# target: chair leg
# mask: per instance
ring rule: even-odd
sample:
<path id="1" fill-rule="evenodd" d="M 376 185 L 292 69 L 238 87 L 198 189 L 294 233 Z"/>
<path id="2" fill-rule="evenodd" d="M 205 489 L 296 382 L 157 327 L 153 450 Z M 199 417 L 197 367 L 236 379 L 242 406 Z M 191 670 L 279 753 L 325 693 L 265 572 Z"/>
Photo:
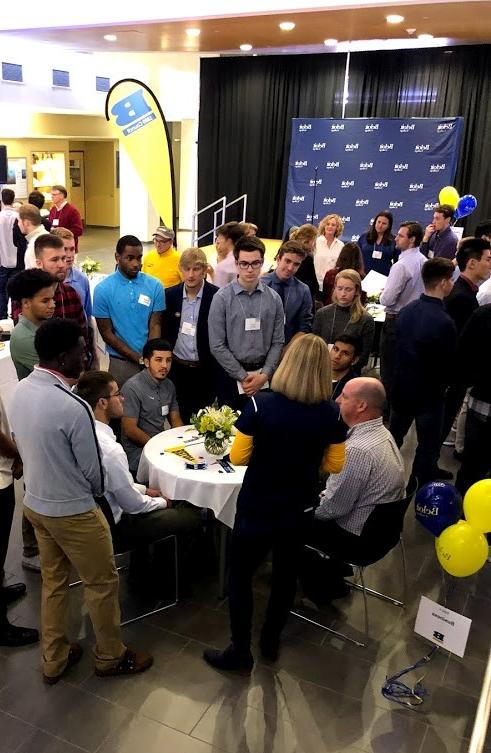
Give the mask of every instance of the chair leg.
<path id="1" fill-rule="evenodd" d="M 145 618 L 166 610 L 174 606 L 178 603 L 178 551 L 177 536 L 173 535 L 172 537 L 174 541 L 174 550 L 175 572 L 175 597 L 174 601 L 170 603 L 130 619 L 122 622 L 121 625 L 123 627 L 127 625 L 141 620 Z"/>
<path id="2" fill-rule="evenodd" d="M 402 564 L 403 576 L 403 606 L 405 607 L 407 600 L 407 570 L 405 552 L 405 548 L 402 533 L 400 539 L 400 547 Z"/>
<path id="3" fill-rule="evenodd" d="M 321 628 L 325 631 L 338 637 L 348 642 L 360 647 L 366 647 L 367 644 L 359 641 L 345 634 L 335 630 L 323 624 L 311 619 L 297 611 L 291 610 L 290 614 L 295 616 L 304 621 Z M 367 623 L 364 624 L 367 626 Z"/>

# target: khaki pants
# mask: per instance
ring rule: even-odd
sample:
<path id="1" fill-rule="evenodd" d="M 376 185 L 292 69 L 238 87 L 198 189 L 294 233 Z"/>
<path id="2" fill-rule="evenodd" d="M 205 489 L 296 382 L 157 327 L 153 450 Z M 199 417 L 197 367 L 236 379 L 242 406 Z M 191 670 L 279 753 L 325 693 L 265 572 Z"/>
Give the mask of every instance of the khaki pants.
<path id="1" fill-rule="evenodd" d="M 103 669 L 114 666 L 127 650 L 121 639 L 120 614 L 118 595 L 118 574 L 115 565 L 111 535 L 107 521 L 99 508 L 75 516 L 51 517 L 39 514 L 24 506 L 24 513 L 33 526 L 39 546 L 42 580 L 42 608 L 41 612 L 42 630 L 43 670 L 46 676 L 55 676 L 63 672 L 66 666 L 70 644 L 67 637 L 69 616 L 69 584 L 70 564 L 76 569 L 84 586 L 84 599 L 90 615 L 96 639 L 96 645 L 94 651 L 96 668 Z"/>

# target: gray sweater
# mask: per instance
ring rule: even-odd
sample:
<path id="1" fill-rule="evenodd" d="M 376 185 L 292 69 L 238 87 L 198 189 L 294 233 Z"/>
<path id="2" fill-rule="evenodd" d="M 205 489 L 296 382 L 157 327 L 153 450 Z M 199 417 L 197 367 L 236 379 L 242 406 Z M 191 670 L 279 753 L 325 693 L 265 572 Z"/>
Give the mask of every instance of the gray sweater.
<path id="1" fill-rule="evenodd" d="M 313 333 L 319 335 L 328 344 L 333 344 L 336 338 L 342 334 L 346 334 L 360 339 L 362 350 L 358 361 L 356 365 L 357 369 L 363 368 L 368 362 L 370 355 L 374 337 L 375 329 L 375 323 L 371 315 L 367 313 L 363 314 L 359 321 L 355 323 L 350 323 L 350 307 L 342 307 L 336 304 L 331 304 L 320 309 L 315 316 L 313 326 Z"/>
<path id="2" fill-rule="evenodd" d="M 24 504 L 36 512 L 51 517 L 61 517 L 81 514 L 95 507 L 94 496 L 100 496 L 104 490 L 104 479 L 99 446 L 96 438 L 94 417 L 88 404 L 73 393 L 61 379 L 48 371 L 35 367 L 33 372 L 18 384 L 9 411 L 10 426 L 24 465 L 24 478 L 26 490 Z"/>

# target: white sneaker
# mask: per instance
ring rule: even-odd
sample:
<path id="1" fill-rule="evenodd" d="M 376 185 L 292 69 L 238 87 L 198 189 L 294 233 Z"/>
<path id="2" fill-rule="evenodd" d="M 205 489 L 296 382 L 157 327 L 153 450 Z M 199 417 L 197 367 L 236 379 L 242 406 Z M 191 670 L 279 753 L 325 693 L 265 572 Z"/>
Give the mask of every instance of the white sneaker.
<path id="1" fill-rule="evenodd" d="M 24 569 L 31 570 L 37 572 L 41 572 L 40 559 L 39 554 L 34 556 L 30 557 L 23 556 L 22 561 L 22 566 Z"/>

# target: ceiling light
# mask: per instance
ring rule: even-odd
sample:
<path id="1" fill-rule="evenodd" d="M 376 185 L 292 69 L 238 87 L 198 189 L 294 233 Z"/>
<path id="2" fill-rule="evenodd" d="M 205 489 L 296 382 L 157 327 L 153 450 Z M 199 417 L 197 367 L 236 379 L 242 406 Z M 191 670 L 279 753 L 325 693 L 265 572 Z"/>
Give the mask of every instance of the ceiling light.
<path id="1" fill-rule="evenodd" d="M 186 31 L 187 36 L 192 37 L 194 38 L 199 36 L 201 32 L 202 31 L 198 28 L 187 28 Z"/>
<path id="2" fill-rule="evenodd" d="M 423 34 L 418 34 L 418 39 L 421 41 L 430 41 L 435 37 L 431 34 L 427 33 L 421 33 Z"/>
<path id="3" fill-rule="evenodd" d="M 103 36 L 104 40 L 111 42 L 113 42 L 117 41 L 117 36 L 114 34 L 108 34 Z"/>
<path id="4" fill-rule="evenodd" d="M 329 38 L 324 40 L 324 45 L 328 47 L 330 46 L 334 46 L 338 44 L 338 40 L 333 38 Z"/>
<path id="5" fill-rule="evenodd" d="M 282 22 L 279 24 L 279 28 L 284 31 L 290 31 L 294 29 L 295 27 L 295 23 L 286 21 L 287 22 Z"/>
<path id="6" fill-rule="evenodd" d="M 404 21 L 404 17 L 401 15 L 395 14 L 391 14 L 386 16 L 386 21 L 391 24 L 396 24 L 400 23 Z"/>
<path id="7" fill-rule="evenodd" d="M 244 52 L 247 52 L 252 50 L 252 45 L 247 43 L 245 44 L 241 44 L 240 46 L 240 50 Z"/>

